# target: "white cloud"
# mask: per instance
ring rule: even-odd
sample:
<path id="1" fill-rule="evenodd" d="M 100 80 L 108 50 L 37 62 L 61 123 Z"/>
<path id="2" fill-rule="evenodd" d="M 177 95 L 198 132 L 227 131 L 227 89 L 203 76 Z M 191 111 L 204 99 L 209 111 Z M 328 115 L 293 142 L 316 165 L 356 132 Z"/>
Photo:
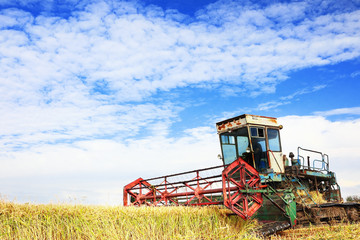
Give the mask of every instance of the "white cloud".
<path id="1" fill-rule="evenodd" d="M 292 102 L 286 101 L 271 101 L 269 102 L 263 103 L 258 105 L 256 109 L 260 111 L 265 111 L 276 108 L 283 105 L 289 104 Z"/>
<path id="2" fill-rule="evenodd" d="M 322 84 L 324 85 L 318 85 L 314 86 L 311 88 L 306 88 L 298 90 L 295 92 L 287 96 L 281 97 L 280 96 L 280 100 L 290 100 L 295 98 L 296 97 L 306 94 L 312 93 L 320 90 L 326 87 L 326 85 Z"/>
<path id="3" fill-rule="evenodd" d="M 0 125 L 8 127 L 1 130 L 1 135 L 0 142 L 3 146 L 3 151 L 11 151 L 12 148 L 24 147 L 39 144 L 52 144 L 64 141 L 71 142 L 77 139 L 115 138 L 120 139 L 125 139 L 131 136 L 135 136 L 141 133 L 147 135 L 166 135 L 175 113 L 176 109 L 169 104 L 165 104 L 162 106 L 156 106 L 152 104 L 124 105 L 101 105 L 90 102 L 90 105 L 80 106 L 65 106 L 53 107 L 47 106 L 41 107 L 31 106 L 27 107 L 5 108 L 0 109 L 2 116 L 0 119 Z M 158 131 L 160 125 L 164 127 Z"/>
<path id="4" fill-rule="evenodd" d="M 325 116 L 342 115 L 347 114 L 356 115 L 360 115 L 360 107 L 353 107 L 351 108 L 344 108 L 334 109 L 327 111 L 320 111 L 313 113 L 316 115 Z"/>
<path id="5" fill-rule="evenodd" d="M 2 184 L 2 193 L 12 198 L 18 193 L 18 189 L 24 189 L 25 195 L 21 194 L 17 201 L 27 201 L 26 197 L 30 197 L 32 201 L 42 202 L 57 201 L 68 201 L 69 196 L 78 199 L 86 197 L 85 203 L 98 204 L 120 204 L 123 186 L 140 177 L 147 178 L 217 165 L 222 165 L 217 156 L 220 150 L 215 129 L 204 127 L 195 129 L 188 129 L 183 138 L 168 138 L 160 136 L 151 136 L 143 139 L 131 140 L 122 143 L 111 140 L 80 141 L 71 145 L 66 144 L 48 145 L 39 146 L 30 150 L 15 152 L 2 161 L 3 166 L 0 171 L 2 183 L 8 182 L 12 184 Z M 25 190 L 27 185 L 31 185 L 30 189 Z M 55 184 L 47 184 L 46 182 Z"/>
<path id="6" fill-rule="evenodd" d="M 349 75 L 353 78 L 354 78 L 360 75 L 360 71 L 356 71 L 350 74 L 352 75 Z"/>
<path id="7" fill-rule="evenodd" d="M 234 111 L 225 113 L 222 117 L 230 117 L 236 115 L 240 112 L 246 112 L 263 111 L 267 111 L 272 109 L 276 109 L 280 106 L 287 105 L 292 103 L 292 101 L 297 100 L 296 98 L 302 95 L 312 93 L 320 90 L 326 87 L 326 85 L 316 85 L 310 88 L 305 88 L 297 90 L 294 92 L 288 95 L 280 97 L 278 99 L 258 104 L 257 106 L 253 108 L 247 107 L 248 108 L 235 109 Z M 238 90 L 235 88 L 232 92 L 230 91 L 226 91 L 225 94 L 232 95 L 234 91 Z"/>
<path id="8" fill-rule="evenodd" d="M 265 9 L 265 15 L 269 17 L 278 21 L 286 23 L 294 21 L 303 19 L 305 17 L 307 4 L 304 2 L 298 2 L 296 3 L 279 3 L 271 5 Z"/>
<path id="9" fill-rule="evenodd" d="M 86 87 L 91 89 L 96 81 L 105 80 L 119 101 L 140 100 L 159 90 L 168 90 L 178 87 L 205 83 L 228 82 L 242 85 L 255 91 L 268 91 L 264 86 L 285 79 L 287 71 L 301 68 L 338 62 L 359 56 L 360 50 L 358 46 L 359 34 L 359 12 L 333 15 L 320 16 L 311 20 L 304 20 L 297 26 L 280 22 L 277 29 L 270 28 L 275 24 L 271 19 L 272 8 L 289 10 L 302 9 L 303 3 L 283 4 L 272 5 L 267 9 L 242 10 L 239 15 L 234 15 L 235 22 L 226 21 L 221 23 L 221 27 L 216 27 L 202 21 L 186 24 L 164 17 L 168 13 L 146 7 L 143 14 L 137 13 L 138 6 L 126 3 L 126 11 L 119 15 L 114 14 L 106 2 L 87 6 L 86 11 L 80 11 L 68 19 L 55 18 L 39 16 L 33 22 L 29 20 L 22 42 L 10 40 L 0 51 L 4 52 L 4 58 L 12 63 L 2 67 L 8 69 L 4 79 L 12 78 L 23 87 L 30 88 L 20 81 L 26 78 L 28 83 L 36 84 L 32 90 L 54 84 L 60 88 L 65 84 L 75 84 L 77 75 L 86 79 Z M 222 5 L 229 13 L 235 12 L 227 5 Z M 211 11 L 206 13 L 210 19 L 214 18 Z M 19 35 L 24 33 L 20 31 L 13 32 Z"/>

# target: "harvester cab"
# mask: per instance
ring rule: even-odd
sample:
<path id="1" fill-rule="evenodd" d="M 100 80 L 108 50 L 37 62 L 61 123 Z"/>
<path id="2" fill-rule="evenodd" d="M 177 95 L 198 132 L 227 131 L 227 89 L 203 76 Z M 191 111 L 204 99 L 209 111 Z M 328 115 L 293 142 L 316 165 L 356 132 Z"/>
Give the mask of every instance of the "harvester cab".
<path id="1" fill-rule="evenodd" d="M 282 129 L 282 125 L 279 125 L 276 118 L 274 118 L 259 116 L 245 114 L 240 116 L 216 123 L 218 133 L 220 137 L 221 148 L 222 154 L 222 158 L 224 165 L 228 165 L 240 157 L 259 172 L 268 172 L 283 173 L 284 169 L 285 161 L 283 161 L 283 156 L 281 146 L 279 130 Z"/>
<path id="2" fill-rule="evenodd" d="M 283 125 L 279 125 L 276 118 L 245 114 L 219 122 L 216 125 L 220 140 L 222 155 L 222 165 L 147 179 L 139 178 L 125 186 L 123 200 L 125 206 L 177 206 L 181 205 L 192 206 L 225 205 L 234 214 L 244 219 L 255 218 L 264 223 L 259 232 L 264 236 L 295 225 L 317 224 L 338 221 L 358 221 L 360 214 L 360 204 L 354 203 L 342 203 L 340 188 L 336 180 L 335 174 L 329 170 L 329 156 L 318 151 L 311 150 L 298 147 L 296 158 L 293 152 L 289 154 L 290 160 L 283 154 L 280 138 L 280 131 Z"/>

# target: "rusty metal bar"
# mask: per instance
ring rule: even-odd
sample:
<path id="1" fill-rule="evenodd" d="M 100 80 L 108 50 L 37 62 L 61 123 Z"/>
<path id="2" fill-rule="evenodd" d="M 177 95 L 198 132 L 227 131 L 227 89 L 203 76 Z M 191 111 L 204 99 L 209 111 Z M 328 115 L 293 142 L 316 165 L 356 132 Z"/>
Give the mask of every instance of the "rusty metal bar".
<path id="1" fill-rule="evenodd" d="M 187 183 L 194 182 L 196 183 L 198 181 L 195 179 L 190 180 L 184 181 L 172 182 L 171 185 L 175 185 Z M 206 180 L 215 178 L 219 178 L 223 175 L 215 175 L 213 176 L 202 178 L 202 180 Z M 148 180 L 140 180 L 143 182 L 147 182 L 151 180 L 156 180 L 161 179 L 160 176 L 159 178 L 155 178 Z M 151 186 L 155 187 L 158 187 L 165 186 L 165 184 L 155 184 Z M 188 184 L 191 186 L 195 186 L 197 184 Z M 221 180 L 216 180 L 218 181 L 213 181 L 216 182 L 221 182 Z M 139 188 L 131 188 L 135 190 L 136 189 L 141 189 Z M 164 178 L 167 177 L 169 176 L 164 176 Z"/>
<path id="2" fill-rule="evenodd" d="M 190 171 L 184 172 L 168 175 L 152 178 L 142 180 L 144 181 L 148 181 L 146 182 L 160 179 L 167 177 L 171 177 L 183 175 L 187 174 L 196 173 L 198 171 L 205 171 L 214 169 L 222 167 L 224 168 L 228 166 L 229 165 L 221 165 L 213 167 L 212 167 L 201 169 L 194 170 Z"/>
<path id="3" fill-rule="evenodd" d="M 221 193 L 223 192 L 223 188 L 216 188 L 218 189 L 201 190 L 196 193 L 201 194 L 206 194 L 217 193 Z M 174 193 L 169 196 L 176 198 L 174 197 L 188 196 L 192 196 L 196 194 L 194 191 L 187 191 L 189 192 L 175 193 Z M 155 198 L 153 197 L 155 196 L 144 196 L 139 198 L 142 200 L 145 200 Z M 228 189 L 231 191 L 233 191 L 237 189 L 237 187 L 232 187 Z M 164 196 L 160 195 L 156 195 L 155 197 L 157 198 L 160 198 Z"/>

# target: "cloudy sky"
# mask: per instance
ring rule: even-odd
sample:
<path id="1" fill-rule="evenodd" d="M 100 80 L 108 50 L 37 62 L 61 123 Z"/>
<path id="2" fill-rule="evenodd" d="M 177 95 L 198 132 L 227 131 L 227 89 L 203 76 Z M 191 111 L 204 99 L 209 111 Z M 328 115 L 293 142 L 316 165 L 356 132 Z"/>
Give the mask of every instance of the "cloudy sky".
<path id="1" fill-rule="evenodd" d="M 217 121 L 245 113 L 276 117 L 284 127 L 281 133 L 284 153 L 295 152 L 298 146 L 327 153 L 330 157 L 330 168 L 335 171 L 344 196 L 360 194 L 360 140 L 360 1 L 331 0 L 325 1 L 270 1 L 153 0 L 123 1 L 101 0 L 85 1 L 79 0 L 53 1 L 27 0 L 0 0 L 0 192 L 3 198 L 23 202 L 45 203 L 70 202 L 93 204 L 122 204 L 122 186 L 140 177 L 146 178 L 221 164 L 217 156 L 221 152 L 215 127 Z"/>

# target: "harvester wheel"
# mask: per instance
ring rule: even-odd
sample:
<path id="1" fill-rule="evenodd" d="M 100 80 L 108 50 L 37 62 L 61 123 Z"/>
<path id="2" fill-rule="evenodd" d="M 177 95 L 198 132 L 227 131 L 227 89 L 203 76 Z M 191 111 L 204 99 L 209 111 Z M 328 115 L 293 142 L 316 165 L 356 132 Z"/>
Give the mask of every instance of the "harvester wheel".
<path id="1" fill-rule="evenodd" d="M 238 215 L 244 219 L 248 219 L 262 206 L 263 200 L 261 192 L 255 191 L 262 188 L 264 186 L 260 186 L 261 180 L 258 172 L 241 158 L 240 157 L 223 170 L 222 174 L 224 205 L 230 209 Z"/>

